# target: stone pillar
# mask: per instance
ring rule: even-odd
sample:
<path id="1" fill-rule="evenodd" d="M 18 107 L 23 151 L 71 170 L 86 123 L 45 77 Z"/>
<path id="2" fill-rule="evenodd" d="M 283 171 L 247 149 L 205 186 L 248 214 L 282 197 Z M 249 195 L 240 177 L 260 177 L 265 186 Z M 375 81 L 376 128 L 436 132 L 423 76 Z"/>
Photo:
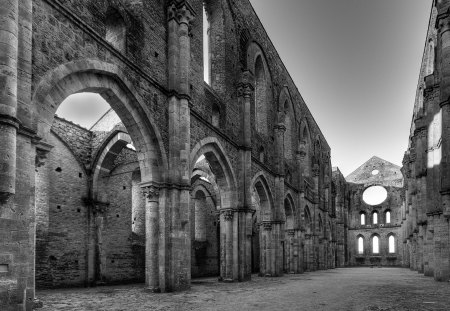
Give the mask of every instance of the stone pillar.
<path id="1" fill-rule="evenodd" d="M 223 209 L 220 214 L 221 232 L 221 240 L 220 244 L 221 250 L 221 257 L 220 264 L 221 262 L 220 280 L 226 282 L 231 282 L 234 280 L 233 265 L 233 244 L 234 239 L 233 232 L 233 223 L 235 220 L 234 214 L 235 214 L 233 210 Z"/>
<path id="2" fill-rule="evenodd" d="M 145 257 L 146 267 L 145 271 L 146 287 L 152 292 L 160 292 L 159 279 L 159 221 L 160 217 L 159 212 L 159 189 L 152 185 L 142 187 L 145 200 L 145 218 L 146 240 Z"/>
<path id="3" fill-rule="evenodd" d="M 424 256 L 423 250 L 424 246 L 424 233 L 425 235 L 424 227 L 423 225 L 419 225 L 419 232 L 417 236 L 418 237 L 417 246 L 417 270 L 419 273 L 423 273 L 424 271 L 424 260 L 423 256 Z"/>
<path id="4" fill-rule="evenodd" d="M 427 276 L 434 276 L 434 256 L 433 252 L 434 248 L 434 237 L 433 216 L 428 215 L 428 221 L 425 232 L 426 236 L 424 242 L 424 275 Z"/>
<path id="5" fill-rule="evenodd" d="M 252 202 L 251 198 L 252 194 L 251 183 L 252 174 L 251 169 L 252 158 L 251 123 L 251 100 L 254 88 L 251 82 L 252 78 L 249 70 L 242 73 L 241 81 L 238 85 L 238 100 L 241 113 L 240 126 L 242 130 L 241 133 L 239 150 L 240 156 L 239 187 L 240 191 L 239 195 L 238 220 L 239 240 L 234 243 L 239 243 L 238 262 L 234 263 L 238 266 L 238 280 L 243 281 L 251 279 L 251 244 L 252 222 L 252 216 L 255 211 L 252 208 Z"/>
<path id="6" fill-rule="evenodd" d="M 95 285 L 101 285 L 105 283 L 106 254 L 103 243 L 104 216 L 110 203 L 94 201 L 92 206 L 92 210 L 94 219 L 94 241 L 95 239 L 94 248 L 94 264 L 93 268 L 94 276 L 94 281 L 93 279 Z"/>
<path id="7" fill-rule="evenodd" d="M 195 15 L 194 11 L 187 0 L 173 1 L 168 4 L 168 71 L 169 77 L 168 82 L 170 94 L 168 98 L 169 108 L 169 146 L 168 150 L 169 168 L 167 183 L 169 184 L 168 189 L 161 193 L 159 212 L 159 244 L 158 248 L 159 258 L 159 288 L 162 292 L 182 290 L 189 288 L 191 275 L 191 244 L 189 218 L 190 186 L 190 99 L 190 68 L 191 51 L 189 31 L 189 27 Z M 158 290 L 155 284 L 148 284 L 152 290 Z M 153 266 L 148 266 L 148 270 L 154 269 Z"/>
<path id="8" fill-rule="evenodd" d="M 17 69 L 18 58 L 19 0 L 0 0 L 0 6 L 2 9 L 0 13 L 0 84 L 0 139 L 1 143 L 0 152 L 0 212 L 3 208 L 3 206 L 9 198 L 15 194 L 16 172 L 16 137 L 19 126 L 19 121 L 17 118 L 17 92 L 18 86 L 17 81 L 18 67 Z"/>

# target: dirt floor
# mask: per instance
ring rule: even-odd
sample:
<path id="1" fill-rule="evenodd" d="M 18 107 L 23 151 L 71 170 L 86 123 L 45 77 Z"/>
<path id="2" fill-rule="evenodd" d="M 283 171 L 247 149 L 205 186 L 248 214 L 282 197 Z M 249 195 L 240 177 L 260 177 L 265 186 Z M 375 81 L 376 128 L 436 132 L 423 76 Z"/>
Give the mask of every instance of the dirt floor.
<path id="1" fill-rule="evenodd" d="M 145 291 L 143 284 L 120 286 L 111 286 L 86 289 L 66 289 L 37 291 L 37 297 L 45 304 L 41 311 L 58 310 L 132 311 L 145 310 L 316 310 L 361 310 L 366 311 L 409 310 L 450 310 L 450 282 L 438 283 L 432 279 L 406 269 L 394 268 L 344 268 L 332 270 L 312 272 L 299 275 L 287 275 L 277 278 L 262 278 L 255 275 L 251 282 L 239 283 L 219 283 L 214 278 L 192 280 L 192 290 L 176 293 L 154 294 Z"/>

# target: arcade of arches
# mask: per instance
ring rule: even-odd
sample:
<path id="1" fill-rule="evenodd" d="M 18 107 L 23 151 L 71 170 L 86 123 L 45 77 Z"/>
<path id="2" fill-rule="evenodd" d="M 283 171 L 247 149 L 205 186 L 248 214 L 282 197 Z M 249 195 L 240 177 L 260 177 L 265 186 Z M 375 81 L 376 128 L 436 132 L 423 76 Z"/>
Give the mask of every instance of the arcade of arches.
<path id="1" fill-rule="evenodd" d="M 108 1 L 0 0 L 0 229 L 0 310 L 32 310 L 36 289 L 141 282 L 152 292 L 168 292 L 189 288 L 192 277 L 216 276 L 222 281 L 246 281 L 257 275 L 267 277 L 348 266 L 374 265 L 410 267 L 443 282 L 450 279 L 450 134 L 450 109 L 449 48 L 450 0 L 438 0 L 433 7 L 419 82 L 408 147 L 402 168 L 374 156 L 346 178 L 331 163 L 331 150 L 263 28 L 248 0 L 114 0 Z M 54 115 L 61 103 L 70 95 L 84 92 L 98 93 L 112 108 L 89 130 Z M 365 192 L 376 186 L 383 188 L 386 196 L 374 204 L 366 200 Z"/>

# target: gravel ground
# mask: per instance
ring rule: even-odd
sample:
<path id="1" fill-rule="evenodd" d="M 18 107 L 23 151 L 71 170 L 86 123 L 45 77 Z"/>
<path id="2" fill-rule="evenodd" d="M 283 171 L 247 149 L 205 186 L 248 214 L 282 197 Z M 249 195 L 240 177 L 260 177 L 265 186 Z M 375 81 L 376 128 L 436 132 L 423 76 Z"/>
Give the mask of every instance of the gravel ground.
<path id="1" fill-rule="evenodd" d="M 41 311 L 60 310 L 130 311 L 151 310 L 313 310 L 361 310 L 365 311 L 418 310 L 450 310 L 450 283 L 439 283 L 410 270 L 397 268 L 343 268 L 332 270 L 312 272 L 299 275 L 287 275 L 277 278 L 264 278 L 253 276 L 252 282 L 236 283 L 218 283 L 215 278 L 193 279 L 191 290 L 177 293 L 154 294 L 145 291 L 143 284 L 89 288 L 46 290 L 37 291 L 37 297 L 45 304 Z"/>

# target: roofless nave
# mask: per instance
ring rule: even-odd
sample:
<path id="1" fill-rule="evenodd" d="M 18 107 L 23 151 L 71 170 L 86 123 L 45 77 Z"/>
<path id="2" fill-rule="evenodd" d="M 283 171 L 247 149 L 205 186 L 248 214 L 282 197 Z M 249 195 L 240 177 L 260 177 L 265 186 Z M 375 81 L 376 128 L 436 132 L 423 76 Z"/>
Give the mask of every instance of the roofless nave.
<path id="1" fill-rule="evenodd" d="M 329 147 L 248 1 L 221 0 L 189 1 L 130 0 L 114 1 L 0 0 L 0 142 L 0 304 L 4 310 L 32 310 L 36 288 L 142 282 L 150 291 L 176 291 L 188 288 L 192 277 L 216 274 L 222 281 L 248 281 L 252 275 L 271 276 L 354 265 L 400 265 L 417 270 L 442 281 L 450 280 L 450 181 L 449 170 L 450 138 L 446 124 L 450 122 L 450 63 L 449 0 L 437 1 L 433 7 L 409 143 L 402 169 L 375 156 L 345 180 L 338 170 L 331 167 Z M 81 92 L 99 93 L 114 109 L 88 130 L 55 116 L 58 107 L 68 96 Z M 364 202 L 362 193 L 373 186 L 382 186 L 386 191 L 386 200 L 371 205 Z M 209 28 L 207 40 L 203 39 L 203 15 Z M 204 81 L 204 59 L 207 65 L 207 85 Z M 202 53 L 205 40 L 210 53 Z"/>

